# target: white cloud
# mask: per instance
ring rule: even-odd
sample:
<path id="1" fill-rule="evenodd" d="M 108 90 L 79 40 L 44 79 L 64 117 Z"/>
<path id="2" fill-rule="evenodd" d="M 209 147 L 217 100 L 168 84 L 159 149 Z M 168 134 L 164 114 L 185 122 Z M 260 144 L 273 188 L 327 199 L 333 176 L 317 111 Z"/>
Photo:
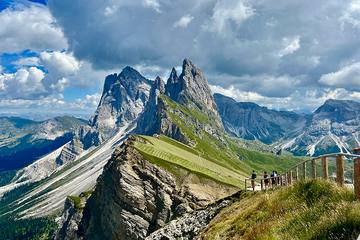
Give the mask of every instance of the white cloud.
<path id="1" fill-rule="evenodd" d="M 343 28 L 345 24 L 349 24 L 353 27 L 358 28 L 360 28 L 360 1 L 358 0 L 353 0 L 347 5 L 347 9 L 344 12 L 343 16 L 339 19 L 342 23 Z"/>
<path id="2" fill-rule="evenodd" d="M 79 117 L 86 119 L 95 111 L 97 105 L 93 105 L 96 100 L 98 93 L 93 95 L 87 95 L 82 99 L 78 99 L 74 101 L 65 101 L 61 95 L 57 96 L 50 96 L 39 99 L 0 99 L 0 115 L 5 115 L 20 116 L 30 118 L 37 120 L 41 120 L 61 115 L 71 115 Z"/>
<path id="3" fill-rule="evenodd" d="M 82 99 L 77 99 L 75 102 L 82 108 L 90 107 L 95 109 L 98 105 L 100 101 L 101 95 L 100 93 L 96 93 L 92 94 L 88 94 Z"/>
<path id="4" fill-rule="evenodd" d="M 29 6 L 17 5 L 6 9 L 0 12 L 0 52 L 16 52 L 28 49 L 40 51 L 47 50 L 60 50 L 67 47 L 67 43 L 60 28 L 56 26 L 54 19 L 47 8 L 43 6 L 33 4 Z"/>
<path id="5" fill-rule="evenodd" d="M 286 37 L 282 39 L 283 45 L 284 46 L 279 52 L 279 56 L 282 57 L 291 54 L 295 52 L 301 47 L 300 44 L 300 37 L 298 36 L 297 36 L 290 38 L 286 38 Z"/>
<path id="6" fill-rule="evenodd" d="M 255 10 L 245 1 L 231 0 L 218 0 L 213 9 L 213 14 L 211 20 L 210 25 L 206 26 L 205 24 L 205 29 L 207 29 L 220 33 L 227 28 L 229 24 L 234 23 L 237 25 L 239 25 L 246 20 L 255 14 Z"/>
<path id="7" fill-rule="evenodd" d="M 118 8 L 118 6 L 116 5 L 111 5 L 113 6 L 109 6 L 105 7 L 104 14 L 106 16 L 110 16 L 116 13 Z"/>
<path id="8" fill-rule="evenodd" d="M 46 92 L 43 82 L 45 74 L 42 70 L 36 67 L 31 67 L 27 68 L 20 68 L 17 72 L 13 73 L 4 73 L 0 74 L 0 96 L 1 96 L 13 99 L 20 98 L 34 98 L 38 97 L 42 95 Z"/>
<path id="9" fill-rule="evenodd" d="M 21 58 L 11 63 L 17 66 L 39 66 L 40 62 L 38 57 L 24 57 L 26 58 Z"/>
<path id="10" fill-rule="evenodd" d="M 160 4 L 158 0 L 143 0 L 143 4 L 145 7 L 149 7 L 155 10 L 156 12 L 161 13 L 160 6 Z"/>
<path id="11" fill-rule="evenodd" d="M 71 53 L 61 52 L 42 52 L 40 55 L 40 61 L 41 65 L 45 67 L 49 71 L 44 81 L 46 86 L 51 89 L 58 92 L 62 92 L 65 88 L 65 87 L 69 85 L 69 81 L 68 78 L 75 75 L 80 70 L 81 64 Z"/>
<path id="12" fill-rule="evenodd" d="M 191 22 L 194 18 L 193 16 L 189 15 L 184 15 L 186 16 L 182 16 L 179 20 L 174 23 L 174 27 L 186 28 Z"/>
<path id="13" fill-rule="evenodd" d="M 321 83 L 329 86 L 338 87 L 342 87 L 348 89 L 360 89 L 360 62 L 355 62 L 355 63 L 345 66 L 338 70 L 338 71 L 325 74 L 322 75 L 319 81 Z"/>

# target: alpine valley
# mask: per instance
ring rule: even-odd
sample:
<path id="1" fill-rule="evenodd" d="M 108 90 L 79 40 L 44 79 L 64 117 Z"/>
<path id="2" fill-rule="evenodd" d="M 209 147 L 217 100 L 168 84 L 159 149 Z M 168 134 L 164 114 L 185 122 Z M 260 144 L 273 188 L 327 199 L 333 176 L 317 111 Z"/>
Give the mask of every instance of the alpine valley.
<path id="1" fill-rule="evenodd" d="M 282 172 L 299 162 L 305 157 L 334 152 L 349 152 L 360 143 L 360 103 L 350 101 L 328 100 L 311 114 L 301 114 L 293 112 L 272 110 L 254 103 L 240 102 L 220 94 L 212 94 L 204 73 L 189 60 L 185 59 L 182 64 L 182 69 L 180 73 L 173 68 L 167 80 L 158 77 L 154 80 L 149 80 L 131 67 L 126 67 L 118 74 L 113 74 L 106 77 L 100 102 L 93 116 L 87 122 L 73 117 L 60 117 L 42 122 L 38 122 L 17 118 L 0 118 L 0 168 L 6 170 L 0 173 L 0 234 L 5 239 L 26 237 L 26 239 L 173 239 L 228 239 L 217 234 L 222 228 L 218 221 L 221 216 L 228 218 L 232 215 L 223 211 L 236 212 L 239 199 L 251 202 L 242 190 L 244 181 L 252 171 L 275 170 Z M 282 155 L 273 154 L 281 149 Z"/>

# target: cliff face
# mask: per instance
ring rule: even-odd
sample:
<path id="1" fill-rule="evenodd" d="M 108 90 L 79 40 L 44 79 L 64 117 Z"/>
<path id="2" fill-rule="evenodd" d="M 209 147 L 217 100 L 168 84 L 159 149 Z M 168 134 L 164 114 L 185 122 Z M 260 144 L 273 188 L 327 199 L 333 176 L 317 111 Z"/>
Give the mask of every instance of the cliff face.
<path id="1" fill-rule="evenodd" d="M 78 128 L 72 141 L 65 146 L 57 161 L 61 165 L 75 160 L 83 151 L 95 146 L 98 146 L 102 143 L 116 134 L 119 130 L 121 128 L 135 123 L 142 112 L 149 98 L 150 85 L 150 81 L 144 77 L 134 69 L 130 67 L 125 67 L 120 74 L 114 74 L 108 75 L 105 79 L 102 96 L 98 106 L 93 116 L 90 120 L 88 125 Z"/>
<path id="2" fill-rule="evenodd" d="M 163 227 L 170 221 L 194 211 L 205 207 L 210 203 L 221 197 L 228 195 L 234 188 L 223 186 L 217 189 L 219 185 L 214 182 L 210 184 L 216 194 L 210 195 L 207 189 L 201 187 L 198 180 L 191 182 L 194 177 L 191 173 L 186 173 L 184 179 L 180 180 L 171 173 L 145 159 L 134 147 L 134 141 L 144 141 L 138 137 L 130 137 L 121 147 L 115 151 L 111 159 L 105 167 L 93 193 L 86 203 L 84 210 L 75 214 L 71 208 L 65 211 L 63 219 L 70 227 L 62 227 L 67 234 L 62 236 L 74 236 L 73 239 L 144 239 L 153 232 Z M 80 217 L 81 221 L 74 221 Z M 179 170 L 179 175 L 184 170 Z"/>
<path id="3" fill-rule="evenodd" d="M 189 145 L 195 145 L 196 141 L 187 135 L 185 129 L 180 126 L 182 121 L 187 127 L 196 128 L 199 134 L 203 130 L 219 139 L 223 130 L 223 126 L 214 100 L 206 79 L 202 71 L 198 68 L 189 60 L 185 59 L 182 66 L 182 71 L 179 77 L 174 67 L 172 70 L 166 84 L 158 77 L 153 84 L 150 91 L 150 96 L 143 113 L 140 117 L 137 126 L 136 132 L 145 135 L 161 134 L 165 135 Z M 199 121 L 205 119 L 210 121 Z"/>

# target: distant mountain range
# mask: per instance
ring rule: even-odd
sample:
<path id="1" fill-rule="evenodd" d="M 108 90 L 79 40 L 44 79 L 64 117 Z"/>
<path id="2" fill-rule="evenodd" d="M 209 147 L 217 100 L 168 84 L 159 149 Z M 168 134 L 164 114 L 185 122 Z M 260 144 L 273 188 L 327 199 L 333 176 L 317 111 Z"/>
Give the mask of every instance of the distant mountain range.
<path id="1" fill-rule="evenodd" d="M 15 117 L 0 117 L 0 171 L 5 170 L 18 169 L 28 165 L 42 156 L 48 154 L 71 140 L 73 136 L 73 132 L 79 127 L 88 123 L 84 120 L 72 117 L 58 117 L 41 122 Z"/>
<path id="2" fill-rule="evenodd" d="M 338 152 L 350 152 L 355 147 L 360 146 L 360 103 L 354 101 L 344 100 L 328 100 L 315 111 L 311 114 L 305 115 L 287 111 L 277 111 L 262 107 L 254 103 L 242 102 L 238 102 L 228 97 L 219 94 L 215 94 L 215 100 L 224 125 L 227 131 L 234 136 L 251 140 L 258 140 L 267 144 L 271 144 L 277 149 L 285 149 L 297 155 L 302 155 L 317 156 L 325 153 Z"/>

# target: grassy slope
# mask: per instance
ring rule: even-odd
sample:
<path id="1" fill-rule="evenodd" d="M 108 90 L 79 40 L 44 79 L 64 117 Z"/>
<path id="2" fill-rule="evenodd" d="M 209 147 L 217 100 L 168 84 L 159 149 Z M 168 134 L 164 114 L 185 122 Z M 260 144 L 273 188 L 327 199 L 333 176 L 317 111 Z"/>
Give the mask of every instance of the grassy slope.
<path id="1" fill-rule="evenodd" d="M 145 157 L 166 167 L 172 164 L 182 167 L 190 171 L 216 180 L 231 185 L 239 187 L 243 187 L 243 179 L 249 175 L 253 169 L 260 171 L 268 171 L 275 170 L 281 172 L 298 163 L 301 159 L 290 156 L 276 156 L 269 153 L 257 151 L 245 146 L 252 146 L 248 142 L 246 145 L 240 140 L 228 137 L 223 131 L 218 129 L 220 137 L 216 137 L 206 132 L 197 126 L 199 124 L 207 124 L 215 128 L 210 117 L 205 114 L 195 107 L 192 106 L 186 107 L 175 102 L 164 96 L 161 96 L 167 107 L 167 113 L 171 119 L 181 130 L 185 134 L 187 138 L 194 140 L 197 144 L 192 148 L 187 146 L 172 139 L 162 136 L 158 139 L 151 137 L 142 136 L 150 143 L 146 144 L 137 143 L 136 146 Z"/>
<path id="2" fill-rule="evenodd" d="M 330 182 L 322 180 L 311 180 L 313 181 L 300 182 L 291 187 L 285 188 L 264 193 L 250 193 L 248 196 L 225 209 L 216 216 L 202 235 L 202 239 L 295 239 L 356 239 L 360 232 L 360 202 L 355 201 L 355 197 L 353 193 L 345 188 L 341 188 Z"/>

